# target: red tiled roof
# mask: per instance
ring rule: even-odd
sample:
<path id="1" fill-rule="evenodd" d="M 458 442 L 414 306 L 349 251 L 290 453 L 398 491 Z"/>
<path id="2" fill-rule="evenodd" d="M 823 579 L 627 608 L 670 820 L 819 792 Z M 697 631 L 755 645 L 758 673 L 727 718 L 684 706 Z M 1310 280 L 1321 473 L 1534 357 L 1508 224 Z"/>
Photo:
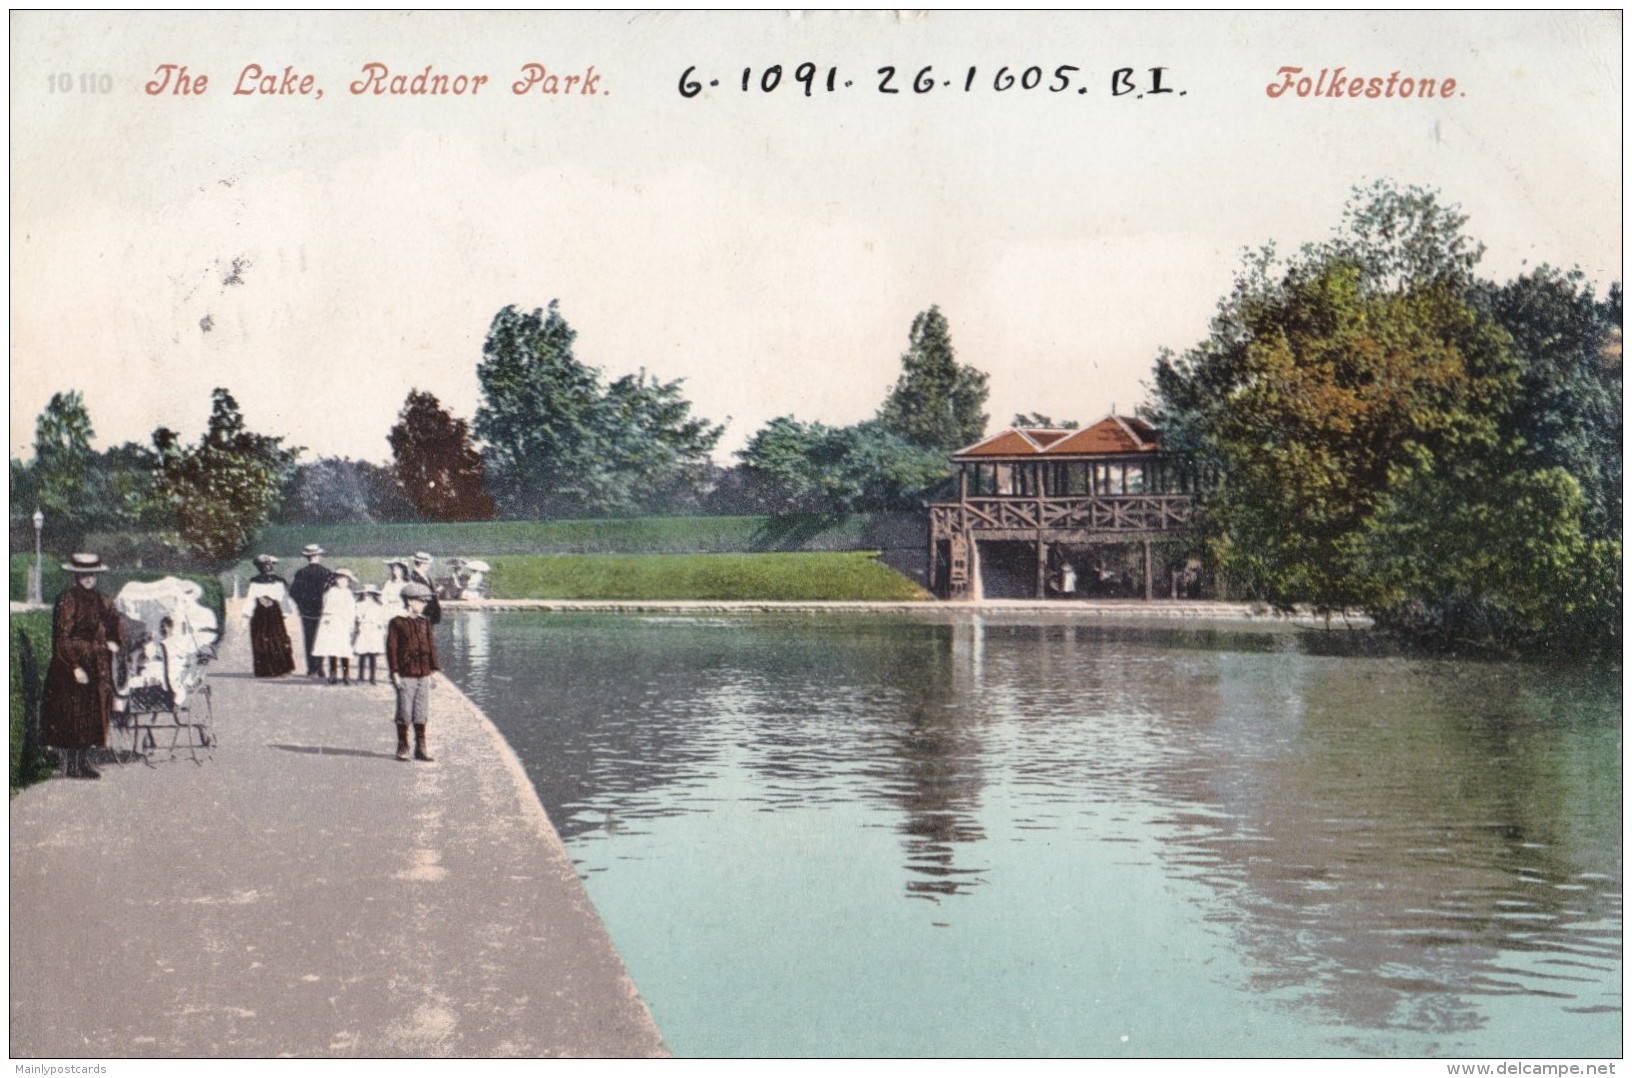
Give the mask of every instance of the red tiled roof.
<path id="1" fill-rule="evenodd" d="M 1009 429 L 957 452 L 954 456 L 997 457 L 1028 456 L 1037 455 L 1041 450 L 1041 446 L 1031 438 L 1027 431 L 1020 429 Z"/>
<path id="2" fill-rule="evenodd" d="M 1136 418 L 1109 416 L 1087 428 L 1072 433 L 1070 437 L 1048 447 L 1049 454 L 1093 455 L 1148 452 L 1157 449 L 1155 430 Z"/>
<path id="3" fill-rule="evenodd" d="M 1073 456 L 1097 456 L 1152 452 L 1159 448 L 1157 433 L 1150 425 L 1136 418 L 1111 415 L 1082 430 L 1014 428 L 999 433 L 953 454 L 955 458 L 1023 457 L 1045 455 L 1050 457 Z"/>

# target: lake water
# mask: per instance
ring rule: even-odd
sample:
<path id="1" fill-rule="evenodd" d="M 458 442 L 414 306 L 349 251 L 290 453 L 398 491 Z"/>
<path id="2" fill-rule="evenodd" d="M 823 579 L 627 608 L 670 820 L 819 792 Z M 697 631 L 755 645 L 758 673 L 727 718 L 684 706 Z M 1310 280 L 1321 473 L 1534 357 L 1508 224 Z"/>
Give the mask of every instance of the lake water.
<path id="1" fill-rule="evenodd" d="M 1397 657 L 1346 634 L 945 613 L 889 615 L 657 616 L 536 613 L 460 613 L 443 630 L 446 668 L 515 746 L 670 1049 L 680 1056 L 1620 1056 L 1622 1025 L 1621 675 Z"/>

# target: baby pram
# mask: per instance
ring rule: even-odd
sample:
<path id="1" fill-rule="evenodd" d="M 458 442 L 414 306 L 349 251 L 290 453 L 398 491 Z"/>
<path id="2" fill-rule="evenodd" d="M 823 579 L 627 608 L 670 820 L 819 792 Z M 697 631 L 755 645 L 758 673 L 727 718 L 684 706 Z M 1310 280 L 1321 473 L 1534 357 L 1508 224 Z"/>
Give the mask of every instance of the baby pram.
<path id="1" fill-rule="evenodd" d="M 199 749 L 209 754 L 215 745 L 212 699 L 203 667 L 215 657 L 219 632 L 216 614 L 202 602 L 203 588 L 194 582 L 168 577 L 156 582 L 129 582 L 114 599 L 126 626 L 126 642 L 113 716 L 114 728 L 130 734 L 130 754 L 151 763 L 150 755 L 157 747 L 156 733 L 169 732 L 169 754 L 173 760 L 184 736 L 191 759 L 200 764 Z"/>
<path id="2" fill-rule="evenodd" d="M 451 571 L 439 588 L 440 598 L 449 600 L 482 599 L 486 597 L 485 575 L 491 570 L 489 564 L 483 560 L 456 558 L 451 558 L 449 563 Z"/>

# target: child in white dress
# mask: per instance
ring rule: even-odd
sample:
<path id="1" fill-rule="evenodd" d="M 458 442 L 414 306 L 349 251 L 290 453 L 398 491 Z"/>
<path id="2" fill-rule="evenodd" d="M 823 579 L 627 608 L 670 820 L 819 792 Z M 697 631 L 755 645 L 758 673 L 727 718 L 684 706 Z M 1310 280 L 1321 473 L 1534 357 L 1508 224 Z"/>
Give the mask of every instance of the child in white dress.
<path id="1" fill-rule="evenodd" d="M 356 622 L 357 603 L 351 588 L 356 576 L 348 569 L 336 569 L 330 587 L 324 592 L 322 611 L 312 650 L 314 658 L 328 657 L 328 682 L 335 685 L 338 673 L 343 684 L 348 685 Z"/>
<path id="2" fill-rule="evenodd" d="M 385 652 L 387 628 L 394 611 L 388 609 L 382 602 L 382 590 L 379 586 L 369 585 L 364 588 L 362 597 L 357 604 L 356 632 L 353 647 L 358 660 L 357 668 L 359 683 L 366 677 L 369 684 L 376 684 L 377 659 Z"/>

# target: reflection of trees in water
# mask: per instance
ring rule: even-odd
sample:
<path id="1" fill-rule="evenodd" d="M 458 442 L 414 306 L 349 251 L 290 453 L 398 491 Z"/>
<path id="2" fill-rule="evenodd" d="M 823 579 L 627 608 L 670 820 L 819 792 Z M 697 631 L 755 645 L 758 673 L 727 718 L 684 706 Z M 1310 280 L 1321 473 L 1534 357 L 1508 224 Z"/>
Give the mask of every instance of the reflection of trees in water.
<path id="1" fill-rule="evenodd" d="M 1172 874 L 1207 885 L 1203 914 L 1248 957 L 1252 989 L 1276 1004 L 1326 1012 L 1352 1027 L 1462 1033 L 1482 1023 L 1479 995 L 1557 993 L 1563 1010 L 1619 1006 L 1608 994 L 1620 964 L 1620 696 L 1612 675 L 1597 680 L 1487 665 L 1346 655 L 1338 638 L 957 618 L 943 622 L 860 618 L 730 621 L 517 615 L 496 620 L 488 642 L 492 698 L 481 700 L 529 767 L 550 815 L 567 839 L 604 825 L 610 808 L 631 828 L 643 817 L 705 810 L 715 777 L 735 767 L 752 774 L 766 810 L 870 802 L 898 811 L 908 894 L 932 899 L 968 892 L 986 872 L 970 851 L 988 838 L 981 803 L 988 785 L 1004 790 L 1020 831 L 1075 827 L 1155 851 Z M 519 693 L 498 675 L 537 680 Z"/>
<path id="2" fill-rule="evenodd" d="M 904 838 L 908 894 L 923 897 L 957 894 L 978 881 L 980 869 L 957 864 L 957 848 L 986 838 L 976 817 L 981 781 L 979 730 L 967 711 L 955 706 L 960 697 L 952 676 L 952 626 L 877 618 L 792 626 L 753 626 L 751 671 L 745 668 L 739 690 L 751 695 L 752 750 L 743 765 L 761 778 L 770 807 L 881 799 L 906 814 L 898 829 Z"/>
<path id="3" fill-rule="evenodd" d="M 955 847 L 985 838 L 974 816 L 980 787 L 979 740 L 968 715 L 953 708 L 951 625 L 884 618 L 782 621 L 655 619 L 521 615 L 502 618 L 488 635 L 482 668 L 452 669 L 516 748 L 563 840 L 609 825 L 612 809 L 620 826 L 638 826 L 639 819 L 705 809 L 687 801 L 689 787 L 701 791 L 722 766 L 740 766 L 759 777 L 766 809 L 866 799 L 881 799 L 907 814 L 903 823 L 910 894 L 957 894 L 979 871 L 955 864 Z"/>
<path id="4" fill-rule="evenodd" d="M 730 663 L 732 649 L 722 635 L 642 623 L 631 618 L 616 620 L 555 616 L 504 615 L 492 626 L 485 672 L 460 671 L 458 655 L 445 664 L 459 681 L 487 689 L 476 698 L 515 749 L 563 840 L 607 825 L 607 813 L 614 803 L 625 822 L 665 811 L 652 792 L 693 779 L 714 754 L 716 738 L 708 715 L 673 705 L 706 692 Z"/>
<path id="5" fill-rule="evenodd" d="M 1478 995 L 1552 994 L 1590 1011 L 1605 1005 L 1603 984 L 1620 968 L 1619 696 L 1606 689 L 1545 687 L 1547 680 L 1492 666 L 1391 661 L 1343 664 L 1290 656 L 1268 668 L 1226 659 L 1199 689 L 1209 697 L 1193 727 L 1174 730 L 1194 751 L 1190 764 L 1156 773 L 1167 799 L 1212 810 L 1175 816 L 1183 834 L 1169 862 L 1174 869 L 1212 884 L 1226 901 L 1212 919 L 1228 925 L 1245 952 L 1258 958 L 1253 988 L 1290 1005 L 1317 1005 L 1354 1026 L 1462 1033 L 1485 1025 Z"/>

